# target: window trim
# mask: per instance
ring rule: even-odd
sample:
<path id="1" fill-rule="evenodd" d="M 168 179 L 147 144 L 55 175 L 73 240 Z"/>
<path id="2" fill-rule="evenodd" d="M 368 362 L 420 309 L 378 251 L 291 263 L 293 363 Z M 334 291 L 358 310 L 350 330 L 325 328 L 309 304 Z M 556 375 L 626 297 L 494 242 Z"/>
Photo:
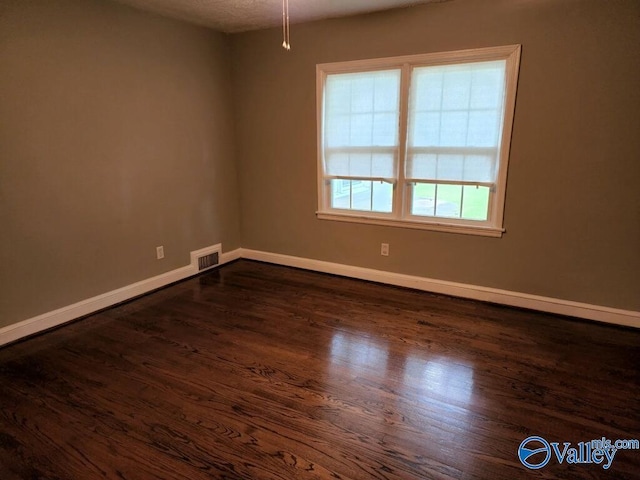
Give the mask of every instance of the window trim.
<path id="1" fill-rule="evenodd" d="M 372 59 L 316 64 L 317 167 L 317 182 L 318 208 L 316 215 L 318 219 L 370 224 L 495 237 L 501 237 L 505 230 L 503 226 L 507 176 L 521 52 L 521 44 L 503 46 Z M 407 135 L 409 108 L 410 77 L 413 69 L 428 66 L 483 62 L 494 60 L 506 60 L 504 112 L 496 181 L 489 198 L 490 204 L 487 221 L 481 223 L 471 220 L 416 216 L 409 213 L 411 188 L 405 178 L 405 166 L 407 151 Z M 323 145 L 324 87 L 327 75 L 401 68 L 399 142 L 396 161 L 399 166 L 393 189 L 393 205 L 397 208 L 391 213 L 334 209 L 330 207 L 327 182 L 323 166 Z"/>

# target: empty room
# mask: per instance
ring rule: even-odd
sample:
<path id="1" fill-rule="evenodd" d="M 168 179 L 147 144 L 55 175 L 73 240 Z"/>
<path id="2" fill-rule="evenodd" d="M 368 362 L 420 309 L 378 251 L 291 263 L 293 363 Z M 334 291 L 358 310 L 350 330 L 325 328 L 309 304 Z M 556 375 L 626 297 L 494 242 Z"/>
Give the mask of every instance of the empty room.
<path id="1" fill-rule="evenodd" d="M 640 1 L 631 0 L 0 0 L 0 479 L 439 479 L 638 479 L 640 469 Z"/>

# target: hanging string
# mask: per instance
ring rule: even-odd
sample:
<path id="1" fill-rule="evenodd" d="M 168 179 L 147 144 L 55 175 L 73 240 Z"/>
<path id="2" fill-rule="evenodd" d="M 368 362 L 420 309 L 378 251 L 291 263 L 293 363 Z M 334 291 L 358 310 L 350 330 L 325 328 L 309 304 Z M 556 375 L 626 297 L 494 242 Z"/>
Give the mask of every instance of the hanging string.
<path id="1" fill-rule="evenodd" d="M 289 0 L 283 0 L 283 9 L 282 13 L 283 21 L 283 40 L 282 47 L 287 51 L 291 49 L 290 40 L 290 33 L 289 10 Z"/>

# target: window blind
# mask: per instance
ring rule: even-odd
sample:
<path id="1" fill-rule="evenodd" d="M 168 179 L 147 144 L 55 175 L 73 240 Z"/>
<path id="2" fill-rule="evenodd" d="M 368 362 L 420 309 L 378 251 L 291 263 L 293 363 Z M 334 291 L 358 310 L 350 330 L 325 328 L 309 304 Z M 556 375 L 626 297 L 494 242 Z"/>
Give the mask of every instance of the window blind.
<path id="1" fill-rule="evenodd" d="M 501 60 L 466 64 L 417 67 L 412 70 L 409 106 L 407 157 L 405 176 L 408 181 L 454 182 L 462 184 L 491 185 L 496 181 L 504 108 L 504 93 L 506 61 Z"/>
<path id="2" fill-rule="evenodd" d="M 324 125 L 324 170 L 326 178 L 378 179 L 388 181 L 394 181 L 397 175 L 400 83 L 401 69 L 328 75 L 325 82 Z"/>

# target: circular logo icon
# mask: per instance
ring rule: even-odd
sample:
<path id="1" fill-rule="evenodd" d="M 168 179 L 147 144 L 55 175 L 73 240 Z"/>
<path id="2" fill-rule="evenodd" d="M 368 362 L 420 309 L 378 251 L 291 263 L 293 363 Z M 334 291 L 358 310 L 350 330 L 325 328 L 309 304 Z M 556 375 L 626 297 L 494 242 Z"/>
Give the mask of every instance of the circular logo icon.
<path id="1" fill-rule="evenodd" d="M 518 456 L 522 464 L 529 469 L 538 469 L 544 467 L 549 461 L 551 457 L 551 448 L 549 443 L 544 438 L 537 436 L 530 436 L 521 443 L 518 449 Z"/>

